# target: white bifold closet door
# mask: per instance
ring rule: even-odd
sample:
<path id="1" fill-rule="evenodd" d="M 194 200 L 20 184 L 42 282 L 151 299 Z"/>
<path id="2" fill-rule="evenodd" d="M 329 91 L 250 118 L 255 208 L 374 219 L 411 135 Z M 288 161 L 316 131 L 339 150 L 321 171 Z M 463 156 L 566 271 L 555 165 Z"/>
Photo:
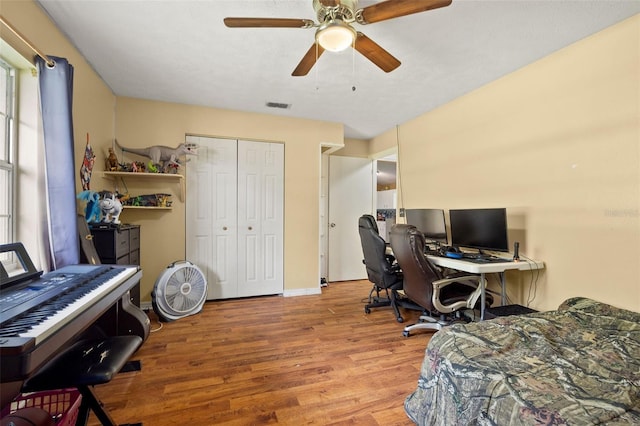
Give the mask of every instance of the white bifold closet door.
<path id="1" fill-rule="evenodd" d="M 185 142 L 198 144 L 198 156 L 190 157 L 186 167 L 187 190 L 186 203 L 186 258 L 201 268 L 207 276 L 208 286 L 207 300 L 222 299 L 283 293 L 283 207 L 284 185 L 284 144 L 189 136 Z"/>

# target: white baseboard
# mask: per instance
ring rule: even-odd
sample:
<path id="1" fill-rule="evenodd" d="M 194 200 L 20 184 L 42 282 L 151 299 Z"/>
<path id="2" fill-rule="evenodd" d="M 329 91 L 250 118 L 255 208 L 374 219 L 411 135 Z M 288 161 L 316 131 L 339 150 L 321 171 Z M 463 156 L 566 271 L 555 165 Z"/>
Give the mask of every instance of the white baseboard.
<path id="1" fill-rule="evenodd" d="M 314 288 L 309 288 L 295 289 L 285 290 L 283 294 L 284 297 L 291 297 L 308 295 L 312 295 L 321 294 L 321 290 L 319 286 Z"/>
<path id="2" fill-rule="evenodd" d="M 300 296 L 321 294 L 321 290 L 320 286 L 315 288 L 307 288 L 297 289 L 285 290 L 283 294 L 284 297 L 293 297 Z M 152 310 L 152 303 L 149 301 L 142 301 L 140 304 L 140 308 L 145 311 Z"/>

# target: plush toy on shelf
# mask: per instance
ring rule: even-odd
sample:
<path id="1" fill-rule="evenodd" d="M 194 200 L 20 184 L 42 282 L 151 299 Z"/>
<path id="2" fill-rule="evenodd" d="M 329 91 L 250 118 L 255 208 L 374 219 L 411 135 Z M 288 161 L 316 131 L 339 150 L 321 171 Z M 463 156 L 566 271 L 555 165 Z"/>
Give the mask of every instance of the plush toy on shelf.
<path id="1" fill-rule="evenodd" d="M 100 195 L 97 191 L 85 190 L 80 192 L 77 196 L 78 199 L 86 202 L 85 210 L 85 218 L 88 223 L 97 223 L 101 221 L 101 213 L 102 215 L 101 207 L 99 203 Z"/>
<path id="2" fill-rule="evenodd" d="M 119 216 L 122 211 L 122 205 L 117 195 L 111 192 L 105 191 L 100 192 L 100 199 L 99 204 L 103 215 L 102 222 L 107 223 L 120 224 Z"/>

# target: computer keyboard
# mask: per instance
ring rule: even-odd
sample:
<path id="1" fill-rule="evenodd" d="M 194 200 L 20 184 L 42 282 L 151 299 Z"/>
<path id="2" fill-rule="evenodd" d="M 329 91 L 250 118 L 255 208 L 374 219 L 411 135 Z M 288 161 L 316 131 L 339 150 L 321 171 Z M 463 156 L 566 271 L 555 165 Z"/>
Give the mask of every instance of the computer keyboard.
<path id="1" fill-rule="evenodd" d="M 491 258 L 491 256 L 489 255 L 477 253 L 469 253 L 465 252 L 464 254 L 463 252 L 463 258 L 468 259 L 478 259 Z"/>
<path id="2" fill-rule="evenodd" d="M 483 257 L 467 258 L 466 256 L 462 259 L 475 263 L 499 263 L 510 262 L 514 261 L 512 259 L 496 257 Z"/>

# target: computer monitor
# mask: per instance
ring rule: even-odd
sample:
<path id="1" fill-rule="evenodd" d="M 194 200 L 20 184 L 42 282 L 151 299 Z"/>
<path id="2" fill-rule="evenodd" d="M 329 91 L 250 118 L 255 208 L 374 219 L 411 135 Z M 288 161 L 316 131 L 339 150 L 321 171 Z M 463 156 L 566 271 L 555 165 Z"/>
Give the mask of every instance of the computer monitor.
<path id="1" fill-rule="evenodd" d="M 507 229 L 506 208 L 488 208 L 486 209 L 453 209 L 449 211 L 451 234 L 451 244 L 454 246 L 461 246 L 470 248 L 509 252 L 507 233 Z"/>
<path id="2" fill-rule="evenodd" d="M 425 237 L 427 241 L 437 242 L 447 244 L 447 236 L 444 210 L 440 209 L 405 209 L 406 223 L 415 226 Z"/>

